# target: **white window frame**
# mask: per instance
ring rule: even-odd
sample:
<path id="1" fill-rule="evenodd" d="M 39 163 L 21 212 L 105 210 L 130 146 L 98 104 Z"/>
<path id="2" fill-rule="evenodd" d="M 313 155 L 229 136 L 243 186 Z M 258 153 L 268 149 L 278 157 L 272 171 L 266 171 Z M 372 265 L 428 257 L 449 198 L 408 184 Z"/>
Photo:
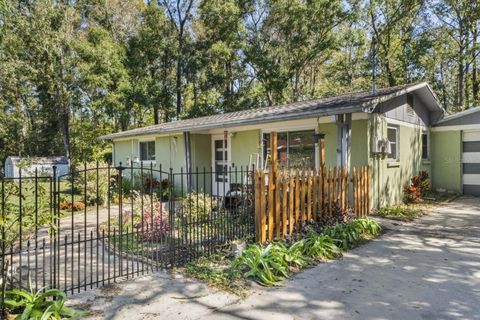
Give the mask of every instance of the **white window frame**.
<path id="1" fill-rule="evenodd" d="M 396 141 L 394 142 L 395 148 L 395 152 L 396 158 L 391 158 L 389 153 L 388 157 L 387 155 L 387 159 L 392 162 L 398 162 L 400 158 L 400 134 L 400 130 L 399 126 L 388 124 L 387 125 L 387 139 L 388 137 L 388 130 L 391 129 L 395 130 L 396 133 L 395 138 L 396 136 Z"/>
<path id="2" fill-rule="evenodd" d="M 422 156 L 421 154 L 422 158 L 423 161 L 427 161 L 430 160 L 430 136 L 429 131 L 424 130 L 421 134 L 422 136 L 422 140 L 421 138 L 422 144 L 422 150 L 421 148 Z M 427 156 L 425 159 L 423 156 L 423 135 L 426 135 L 427 139 Z"/>
<path id="3" fill-rule="evenodd" d="M 138 155 L 139 163 L 148 164 L 156 164 L 156 155 L 157 157 L 156 150 L 156 144 L 155 140 L 141 140 L 139 141 L 138 142 Z M 155 159 L 153 160 L 142 160 L 141 157 L 141 144 L 144 143 L 150 143 L 153 142 L 154 144 L 154 151 Z"/>

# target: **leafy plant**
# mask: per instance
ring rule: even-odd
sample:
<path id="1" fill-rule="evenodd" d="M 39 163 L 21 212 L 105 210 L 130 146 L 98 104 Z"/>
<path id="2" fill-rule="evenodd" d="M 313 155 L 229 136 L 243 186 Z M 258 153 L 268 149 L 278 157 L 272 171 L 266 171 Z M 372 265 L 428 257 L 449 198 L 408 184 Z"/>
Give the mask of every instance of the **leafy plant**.
<path id="1" fill-rule="evenodd" d="M 376 221 L 365 218 L 363 219 L 358 219 L 342 224 L 336 224 L 335 226 L 328 228 L 324 230 L 323 234 L 328 236 L 332 238 L 336 243 L 339 246 L 344 250 L 345 250 L 354 246 L 361 240 L 366 236 L 374 236 L 378 235 L 380 231 L 380 227 Z"/>
<path id="2" fill-rule="evenodd" d="M 181 199 L 181 207 L 179 208 L 185 217 L 186 216 L 196 221 L 200 220 L 204 220 L 209 218 L 211 214 L 213 209 L 217 207 L 217 201 L 212 197 L 207 194 L 203 193 L 191 192 Z"/>
<path id="3" fill-rule="evenodd" d="M 149 240 L 158 241 L 167 235 L 167 234 L 171 229 L 167 213 L 161 208 L 162 204 L 160 201 L 156 201 L 153 206 L 144 209 L 143 214 L 144 231 L 140 233 L 140 238 L 144 240 Z M 142 227 L 140 223 L 135 226 L 137 230 Z"/>
<path id="4" fill-rule="evenodd" d="M 429 177 L 427 171 L 420 171 L 419 174 L 411 178 L 410 184 L 407 184 L 404 188 L 403 193 L 404 191 L 404 203 L 410 203 L 417 202 L 421 200 L 431 188 L 428 179 Z"/>
<path id="5" fill-rule="evenodd" d="M 114 176 L 110 176 L 111 181 L 109 181 L 106 163 L 99 163 L 93 162 L 82 165 L 76 167 L 73 173 L 74 181 L 74 189 L 78 191 L 83 195 L 85 203 L 88 205 L 103 205 L 107 198 L 109 182 L 113 182 Z"/>
<path id="6" fill-rule="evenodd" d="M 21 289 L 14 289 L 5 292 L 6 298 L 4 302 L 5 308 L 9 314 L 16 315 L 15 319 L 25 320 L 29 319 L 42 320 L 78 319 L 87 313 L 65 307 L 66 295 L 64 292 L 57 289 L 41 290 L 36 291 L 32 290 L 29 291 Z"/>
<path id="7" fill-rule="evenodd" d="M 278 253 L 288 266 L 293 267 L 301 268 L 306 267 L 308 263 L 303 254 L 303 241 L 298 241 L 289 247 L 285 246 L 285 244 L 281 242 L 274 243 L 273 251 L 274 250 L 278 251 Z"/>
<path id="8" fill-rule="evenodd" d="M 248 278 L 255 278 L 260 284 L 268 286 L 274 285 L 277 282 L 288 278 L 287 267 L 288 269 L 288 263 L 283 258 L 285 253 L 285 249 L 273 243 L 264 248 L 258 245 L 251 245 L 243 252 L 241 256 L 234 261 L 234 267 L 245 271 L 244 276 Z"/>
<path id="9" fill-rule="evenodd" d="M 302 253 L 305 255 L 317 260 L 322 259 L 334 259 L 341 255 L 341 249 L 335 244 L 335 240 L 330 237 L 330 236 L 322 234 L 318 234 L 311 232 L 309 236 L 301 240 L 302 246 Z"/>

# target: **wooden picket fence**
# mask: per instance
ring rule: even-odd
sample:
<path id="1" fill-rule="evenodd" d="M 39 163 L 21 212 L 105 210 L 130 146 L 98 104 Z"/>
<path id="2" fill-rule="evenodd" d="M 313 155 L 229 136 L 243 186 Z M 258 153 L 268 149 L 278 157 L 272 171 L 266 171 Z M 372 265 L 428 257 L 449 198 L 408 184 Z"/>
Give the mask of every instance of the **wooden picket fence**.
<path id="1" fill-rule="evenodd" d="M 269 172 L 261 171 L 255 171 L 255 228 L 257 241 L 264 242 L 287 237 L 300 229 L 304 221 L 326 221 L 337 210 L 345 211 L 350 210 L 359 217 L 367 216 L 371 207 L 370 184 L 370 169 L 366 167 L 351 168 L 351 169 L 335 167 L 319 169 L 285 170 L 274 169 Z"/>

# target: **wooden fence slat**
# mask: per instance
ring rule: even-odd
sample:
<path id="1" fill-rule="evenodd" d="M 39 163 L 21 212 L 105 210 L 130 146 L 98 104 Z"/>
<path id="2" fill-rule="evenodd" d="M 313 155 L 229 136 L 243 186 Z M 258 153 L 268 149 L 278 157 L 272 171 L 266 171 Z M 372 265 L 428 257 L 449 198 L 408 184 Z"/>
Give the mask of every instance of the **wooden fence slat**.
<path id="1" fill-rule="evenodd" d="M 295 182 L 294 178 L 293 171 L 294 170 L 290 169 L 289 174 L 289 199 L 288 203 L 289 209 L 289 213 L 288 217 L 289 221 L 289 234 L 293 234 L 295 219 L 294 209 L 295 186 Z"/>
<path id="2" fill-rule="evenodd" d="M 350 207 L 350 172 L 349 168 L 345 168 L 345 208 L 347 211 Z"/>
<path id="3" fill-rule="evenodd" d="M 306 177 L 305 168 L 302 169 L 302 170 L 300 186 L 300 220 L 301 222 L 305 221 L 306 217 L 305 212 L 305 188 L 307 184 L 305 183 Z"/>
<path id="4" fill-rule="evenodd" d="M 260 223 L 261 229 L 261 241 L 263 244 L 266 240 L 266 228 L 267 226 L 266 221 L 267 217 L 266 210 L 266 193 L 265 176 L 265 172 L 262 170 L 260 177 L 260 200 L 261 206 L 260 211 L 262 216 L 260 221 L 262 222 Z"/>
<path id="5" fill-rule="evenodd" d="M 283 177 L 281 186 L 282 196 L 281 219 L 282 219 L 281 223 L 282 227 L 282 237 L 285 237 L 287 234 L 287 216 L 288 212 L 287 203 L 287 173 L 284 167 L 283 172 Z"/>
<path id="6" fill-rule="evenodd" d="M 345 168 L 340 168 L 339 180 L 340 190 L 340 203 L 339 207 L 343 210 L 345 210 L 345 206 L 344 203 L 345 199 L 344 190 L 345 190 L 344 185 L 344 176 Z"/>
<path id="7" fill-rule="evenodd" d="M 261 242 L 260 236 L 261 224 L 261 216 L 260 207 L 261 209 L 260 200 L 260 176 L 258 171 L 255 172 L 254 185 L 254 190 L 255 196 L 254 200 L 255 212 L 255 238 L 257 242 Z"/>
<path id="8" fill-rule="evenodd" d="M 316 168 L 313 169 L 312 178 L 312 219 L 316 221 L 317 221 L 318 203 L 318 172 Z"/>
<path id="9" fill-rule="evenodd" d="M 334 196 L 333 193 L 334 188 L 333 177 L 333 172 L 332 168 L 329 168 L 329 173 L 327 181 L 328 189 L 328 216 L 331 217 L 332 213 L 332 204 Z"/>
<path id="10" fill-rule="evenodd" d="M 313 220 L 312 219 L 312 200 L 313 184 L 312 180 L 313 178 L 312 173 L 312 169 L 308 169 L 307 174 L 307 186 L 306 190 L 307 194 L 307 221 Z"/>
<path id="11" fill-rule="evenodd" d="M 274 220 L 274 181 L 273 177 L 274 175 L 272 171 L 270 171 L 268 177 L 268 239 L 269 241 L 273 239 L 274 223 L 273 218 Z"/>
<path id="12" fill-rule="evenodd" d="M 360 170 L 359 182 L 359 186 L 360 196 L 359 195 L 360 206 L 359 213 L 360 211 L 360 216 L 363 217 L 363 214 L 364 204 L 362 200 L 363 192 L 363 176 L 364 172 L 363 171 L 363 167 L 361 167 Z"/>
<path id="13" fill-rule="evenodd" d="M 367 209 L 367 216 L 370 214 L 371 210 L 371 172 L 370 167 L 367 167 L 367 196 L 366 194 L 367 200 L 367 204 L 368 202 Z"/>
<path id="14" fill-rule="evenodd" d="M 357 215 L 358 213 L 358 205 L 357 198 L 358 196 L 356 183 L 357 179 L 357 168 L 353 168 L 352 173 L 352 180 L 353 198 L 353 209 L 355 214 Z"/>
<path id="15" fill-rule="evenodd" d="M 275 172 L 275 179 L 274 184 L 275 184 L 274 188 L 275 188 L 274 202 L 275 202 L 274 206 L 275 213 L 274 211 L 274 216 L 275 234 L 277 238 L 281 238 L 281 214 L 280 210 L 281 200 L 280 195 L 281 197 L 280 188 L 280 171 L 278 170 L 276 171 Z"/>
<path id="16" fill-rule="evenodd" d="M 294 224 L 295 228 L 297 225 L 300 220 L 300 174 L 299 169 L 296 169 L 295 180 L 295 199 Z"/>
<path id="17" fill-rule="evenodd" d="M 363 193 L 362 197 L 364 206 L 363 209 L 363 217 L 366 217 L 368 208 L 367 210 L 368 205 L 367 198 L 367 172 L 368 168 L 369 167 L 365 166 L 363 172 L 364 172 L 363 177 Z"/>

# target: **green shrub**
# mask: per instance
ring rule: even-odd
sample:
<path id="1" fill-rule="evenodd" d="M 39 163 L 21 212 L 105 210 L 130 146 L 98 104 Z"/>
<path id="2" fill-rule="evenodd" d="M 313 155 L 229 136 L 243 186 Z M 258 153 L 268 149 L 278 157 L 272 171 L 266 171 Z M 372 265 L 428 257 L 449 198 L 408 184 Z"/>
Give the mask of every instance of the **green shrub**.
<path id="1" fill-rule="evenodd" d="M 78 191 L 84 198 L 85 203 L 88 205 L 103 205 L 107 199 L 109 183 L 108 172 L 106 163 L 98 163 L 98 168 L 96 163 L 88 163 L 85 165 L 81 165 L 75 168 L 74 177 L 74 190 Z M 114 177 L 111 177 L 112 181 L 113 182 Z M 97 167 L 98 169 L 98 175 L 97 172 Z"/>
<path id="2" fill-rule="evenodd" d="M 298 241 L 293 244 L 288 248 L 284 243 L 280 242 L 275 242 L 273 248 L 281 257 L 289 267 L 303 268 L 308 265 L 308 263 L 304 256 L 303 251 L 303 241 Z"/>
<path id="3" fill-rule="evenodd" d="M 353 223 L 360 231 L 362 236 L 376 236 L 380 234 L 381 228 L 379 224 L 375 221 L 367 218 L 360 218 L 362 219 L 357 219 L 353 221 Z"/>
<path id="4" fill-rule="evenodd" d="M 325 259 L 334 259 L 341 255 L 341 249 L 335 244 L 335 240 L 330 237 L 331 236 L 320 234 L 321 235 L 311 232 L 307 237 L 300 241 L 303 245 L 302 246 L 302 253 L 306 256 L 310 257 L 316 260 Z"/>
<path id="5" fill-rule="evenodd" d="M 16 315 L 15 319 L 53 320 L 70 319 L 77 319 L 86 315 L 86 313 L 78 311 L 65 307 L 66 295 L 64 292 L 57 289 L 50 289 L 45 291 L 41 290 L 38 291 L 18 289 L 14 289 L 5 292 L 6 300 L 5 298 L 4 304 L 7 312 L 12 315 Z"/>
<path id="6" fill-rule="evenodd" d="M 183 215 L 195 220 L 202 220 L 210 218 L 211 213 L 213 209 L 217 207 L 217 201 L 213 198 L 207 194 L 203 193 L 191 192 L 181 199 L 181 207 L 180 209 Z"/>
<path id="7" fill-rule="evenodd" d="M 361 240 L 367 236 L 376 236 L 380 231 L 380 227 L 377 222 L 374 221 L 367 218 L 363 219 L 357 219 L 346 223 L 340 224 L 336 224 L 335 226 L 328 228 L 324 230 L 323 234 L 328 236 L 332 238 L 336 243 L 339 246 L 344 250 L 348 249 L 354 246 Z"/>
<path id="8" fill-rule="evenodd" d="M 260 284 L 268 286 L 275 285 L 276 282 L 286 279 L 288 275 L 287 271 L 288 267 L 288 263 L 284 259 L 285 249 L 277 246 L 278 245 L 273 243 L 264 248 L 258 245 L 251 245 L 243 252 L 241 256 L 234 261 L 234 267 L 244 271 L 244 276 L 247 278 L 255 278 Z"/>
<path id="9" fill-rule="evenodd" d="M 277 282 L 288 278 L 288 272 L 291 267 L 302 268 L 308 265 L 308 257 L 315 260 L 328 259 L 334 259 L 338 257 L 342 254 L 342 249 L 345 250 L 354 246 L 360 241 L 380 234 L 380 226 L 375 221 L 368 219 L 358 219 L 345 223 L 340 223 L 330 228 L 324 230 L 322 234 L 311 232 L 304 238 L 294 243 L 288 247 L 284 242 L 274 242 L 265 247 L 256 244 L 250 246 L 243 252 L 241 256 L 234 261 L 234 267 L 242 271 L 245 277 L 253 278 L 261 284 L 268 286 L 274 285 Z"/>

